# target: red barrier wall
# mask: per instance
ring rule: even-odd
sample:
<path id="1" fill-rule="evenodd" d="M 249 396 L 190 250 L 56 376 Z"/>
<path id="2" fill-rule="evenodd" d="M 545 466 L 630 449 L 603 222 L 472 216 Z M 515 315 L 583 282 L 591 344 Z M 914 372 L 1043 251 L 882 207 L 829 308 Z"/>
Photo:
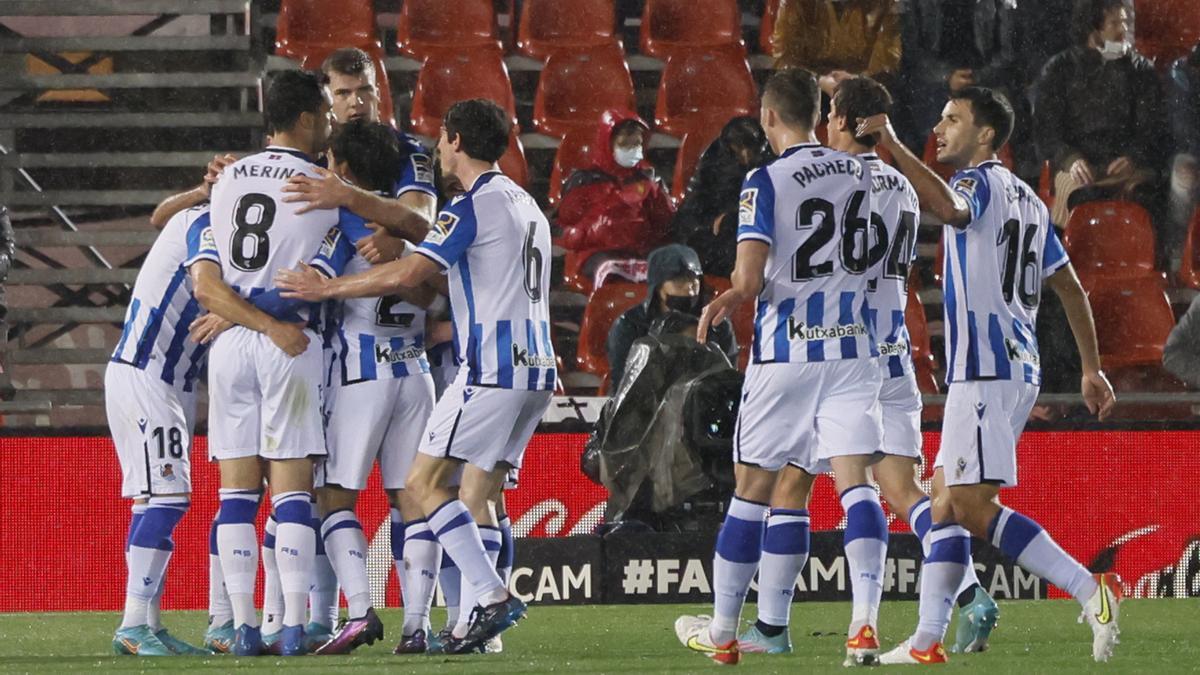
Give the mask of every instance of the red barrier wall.
<path id="1" fill-rule="evenodd" d="M 1137 595 L 1186 595 L 1186 578 L 1200 571 L 1173 568 L 1200 547 L 1200 500 L 1196 499 L 1200 470 L 1200 432 L 1040 432 L 1024 434 L 1019 451 L 1020 485 L 1004 493 L 1004 502 L 1038 520 L 1067 550 L 1086 564 L 1100 562 L 1120 573 Z M 0 438 L 0 507 L 4 516 L 0 544 L 0 611 L 111 610 L 121 607 L 125 574 L 122 548 L 129 517 L 128 503 L 119 498 L 119 472 L 111 442 L 108 438 Z M 518 536 L 560 536 L 590 532 L 602 517 L 605 491 L 581 476 L 578 462 L 585 434 L 538 434 L 528 450 L 520 487 L 506 498 Z M 177 529 L 164 606 L 170 609 L 201 609 L 207 602 L 207 532 L 216 508 L 217 471 L 214 465 L 200 459 L 193 467 L 194 494 L 192 509 Z M 370 539 L 386 534 L 386 505 L 375 474 L 360 506 L 360 516 Z M 836 528 L 842 516 L 830 481 L 821 480 L 811 506 L 814 529 Z M 377 573 L 386 572 L 386 538 L 371 545 L 383 562 Z M 938 434 L 926 433 L 926 455 L 936 453 Z M 205 458 L 206 440 L 198 437 L 192 456 Z M 388 581 L 387 603 L 397 603 L 396 581 Z M 896 521 L 892 530 L 904 531 L 903 523 Z"/>

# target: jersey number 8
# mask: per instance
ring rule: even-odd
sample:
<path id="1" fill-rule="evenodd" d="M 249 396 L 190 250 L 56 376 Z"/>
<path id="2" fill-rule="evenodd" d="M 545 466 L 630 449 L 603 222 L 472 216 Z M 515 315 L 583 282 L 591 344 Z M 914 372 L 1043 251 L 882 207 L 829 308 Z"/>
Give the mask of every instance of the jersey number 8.
<path id="1" fill-rule="evenodd" d="M 242 196 L 236 204 L 233 221 L 234 229 L 231 245 L 231 261 L 234 266 L 243 271 L 255 271 L 264 267 L 268 261 L 270 243 L 268 232 L 273 223 L 276 212 L 275 200 L 266 195 L 258 193 L 249 193 Z"/>

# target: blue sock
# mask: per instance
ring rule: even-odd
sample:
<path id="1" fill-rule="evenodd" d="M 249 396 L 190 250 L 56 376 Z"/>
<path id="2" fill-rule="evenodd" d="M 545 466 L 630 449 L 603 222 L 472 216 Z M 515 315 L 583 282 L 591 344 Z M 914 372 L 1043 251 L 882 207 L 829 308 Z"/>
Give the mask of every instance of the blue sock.
<path id="1" fill-rule="evenodd" d="M 133 503 L 131 510 L 131 519 L 129 524 L 125 546 L 125 551 L 128 552 L 133 535 L 140 523 L 149 505 L 145 503 Z"/>
<path id="2" fill-rule="evenodd" d="M 515 555 L 514 543 L 510 519 L 507 514 L 498 519 L 498 525 L 501 535 L 501 546 L 497 566 L 497 571 L 507 586 L 509 581 L 514 563 Z"/>
<path id="3" fill-rule="evenodd" d="M 778 635 L 788 624 L 797 579 L 808 558 L 810 546 L 809 511 L 772 508 L 767 520 L 762 553 L 758 574 L 758 620 L 761 630 L 770 637 L 771 631 Z"/>
<path id="4" fill-rule="evenodd" d="M 173 547 L 172 532 L 188 508 L 189 502 L 186 497 L 152 497 L 148 505 L 128 539 L 127 559 L 128 569 L 125 612 L 121 627 L 131 627 L 148 624 L 150 607 L 162 585 Z"/>
<path id="5" fill-rule="evenodd" d="M 923 556 L 928 557 L 929 549 L 928 534 L 932 525 L 931 502 L 930 497 L 923 497 L 915 503 L 909 512 L 908 517 L 909 526 L 913 533 L 917 536 L 922 548 Z"/>
<path id="6" fill-rule="evenodd" d="M 881 601 L 888 536 L 887 522 L 877 492 L 871 485 L 863 484 L 846 489 L 841 495 L 841 502 L 847 518 L 847 526 L 844 532 L 844 546 L 852 588 L 852 615 L 849 633 L 853 637 L 863 625 L 877 626 L 879 605 Z"/>
<path id="7" fill-rule="evenodd" d="M 718 645 L 724 645 L 735 637 L 745 597 L 761 558 L 768 509 L 766 505 L 734 497 L 731 502 L 717 539 L 714 561 L 714 614 L 710 629 L 710 638 Z"/>
<path id="8" fill-rule="evenodd" d="M 1031 572 L 1069 593 L 1082 604 L 1094 593 L 1097 587 L 1094 579 L 1089 571 L 1059 547 L 1037 523 L 1025 516 L 1004 506 L 989 526 L 989 540 L 1006 555 Z"/>

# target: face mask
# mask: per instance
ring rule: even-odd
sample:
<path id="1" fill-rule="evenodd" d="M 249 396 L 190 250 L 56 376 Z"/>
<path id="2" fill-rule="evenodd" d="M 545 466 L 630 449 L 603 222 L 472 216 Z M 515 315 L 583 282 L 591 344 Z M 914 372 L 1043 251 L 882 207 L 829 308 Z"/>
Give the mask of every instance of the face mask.
<path id="1" fill-rule="evenodd" d="M 643 150 L 641 145 L 630 148 L 618 147 L 614 148 L 614 159 L 617 164 L 624 168 L 634 168 L 643 158 Z"/>
<path id="2" fill-rule="evenodd" d="M 686 314 L 694 314 L 698 303 L 698 296 L 667 296 L 665 299 L 665 304 L 668 310 L 674 311 Z"/>
<path id="3" fill-rule="evenodd" d="M 1104 45 L 1100 51 L 1102 58 L 1106 61 L 1111 61 L 1121 58 L 1127 54 L 1129 46 L 1128 42 L 1123 41 L 1117 42 L 1105 40 Z"/>

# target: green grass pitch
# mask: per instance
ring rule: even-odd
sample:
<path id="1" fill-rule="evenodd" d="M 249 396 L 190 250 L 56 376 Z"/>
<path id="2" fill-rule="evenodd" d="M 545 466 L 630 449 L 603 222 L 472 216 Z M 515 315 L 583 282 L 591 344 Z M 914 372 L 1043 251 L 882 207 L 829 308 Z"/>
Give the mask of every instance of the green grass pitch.
<path id="1" fill-rule="evenodd" d="M 110 639 L 119 617 L 114 613 L 0 614 L 0 672 L 47 672 L 96 668 L 110 672 L 206 670 L 212 672 L 238 670 L 331 672 L 361 669 L 422 673 L 494 673 L 699 672 L 720 667 L 678 645 L 671 626 L 677 614 L 708 612 L 705 606 L 640 605 L 632 606 L 533 607 L 527 620 L 504 635 L 504 654 L 449 657 L 391 656 L 401 617 L 399 609 L 381 613 L 389 632 L 387 640 L 345 657 L 328 657 L 235 659 L 231 657 L 145 658 L 111 656 Z M 1027 601 L 1002 603 L 1001 624 L 993 635 L 991 651 L 980 655 L 952 656 L 948 669 L 987 673 L 1131 673 L 1200 672 L 1200 599 L 1128 601 L 1121 606 L 1122 641 L 1108 666 L 1091 662 L 1089 628 L 1075 623 L 1079 607 L 1072 601 Z M 746 672 L 840 672 L 845 627 L 849 617 L 849 603 L 803 603 L 794 606 L 792 624 L 795 653 L 784 656 L 744 655 L 740 669 Z M 916 621 L 916 605 L 912 602 L 885 602 L 880 618 L 886 648 L 910 632 Z M 198 643 L 206 621 L 202 612 L 167 612 L 167 625 L 180 637 Z"/>

